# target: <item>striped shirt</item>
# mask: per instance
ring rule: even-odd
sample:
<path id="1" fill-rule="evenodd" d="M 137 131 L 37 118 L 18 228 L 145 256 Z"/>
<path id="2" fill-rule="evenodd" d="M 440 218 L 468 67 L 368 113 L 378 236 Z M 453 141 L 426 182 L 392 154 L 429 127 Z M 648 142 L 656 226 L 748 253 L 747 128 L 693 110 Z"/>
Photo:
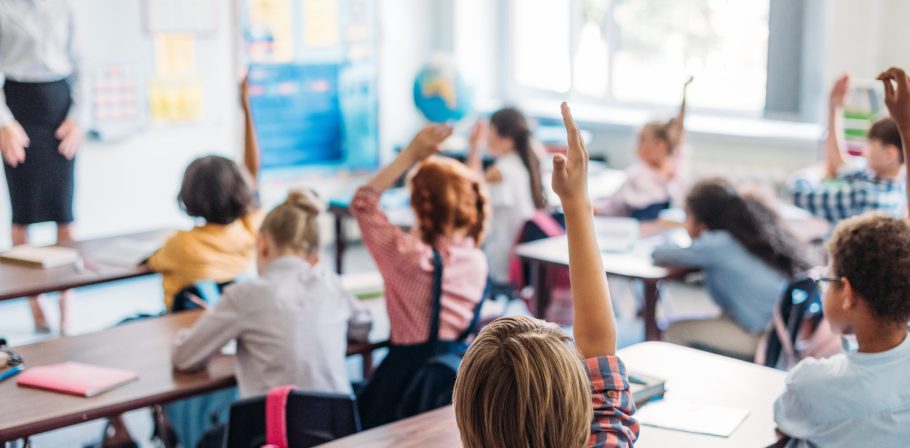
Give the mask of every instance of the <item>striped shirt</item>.
<path id="1" fill-rule="evenodd" d="M 597 448 L 632 447 L 639 434 L 639 424 L 633 417 L 635 406 L 624 365 L 618 356 L 601 356 L 587 359 L 585 363 L 592 387 L 593 418 L 588 446 Z"/>
<path id="2" fill-rule="evenodd" d="M 386 304 L 390 322 L 391 343 L 400 345 L 424 343 L 428 340 L 432 307 L 433 265 L 432 260 L 432 248 L 415 235 L 405 232 L 390 222 L 379 206 L 379 202 L 382 191 L 365 185 L 359 189 L 351 201 L 350 210 L 360 227 L 364 244 L 374 259 L 384 281 Z M 477 247 L 473 238 L 441 239 L 437 244 L 443 259 L 443 271 L 439 340 L 454 340 L 470 324 L 475 308 L 481 300 L 486 284 L 488 272 L 488 264 L 483 252 Z"/>
<path id="3" fill-rule="evenodd" d="M 906 185 L 904 179 L 884 179 L 876 177 L 871 170 L 864 168 L 839 174 L 836 179 L 819 184 L 798 176 L 790 187 L 793 203 L 815 215 L 834 223 L 847 218 L 868 212 L 877 211 L 896 217 L 903 217 L 907 207 L 906 196 Z"/>

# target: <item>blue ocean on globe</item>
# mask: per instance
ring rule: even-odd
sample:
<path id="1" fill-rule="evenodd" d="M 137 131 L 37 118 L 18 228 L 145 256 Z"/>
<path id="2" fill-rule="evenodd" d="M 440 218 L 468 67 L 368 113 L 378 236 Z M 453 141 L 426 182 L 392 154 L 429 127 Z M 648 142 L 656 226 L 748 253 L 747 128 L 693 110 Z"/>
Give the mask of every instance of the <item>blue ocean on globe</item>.
<path id="1" fill-rule="evenodd" d="M 453 64 L 442 62 L 434 62 L 427 65 L 420 70 L 415 80 L 413 87 L 414 102 L 419 111 L 431 122 L 437 123 L 461 120 L 471 112 L 473 100 L 472 90 L 466 84 L 462 76 Z"/>

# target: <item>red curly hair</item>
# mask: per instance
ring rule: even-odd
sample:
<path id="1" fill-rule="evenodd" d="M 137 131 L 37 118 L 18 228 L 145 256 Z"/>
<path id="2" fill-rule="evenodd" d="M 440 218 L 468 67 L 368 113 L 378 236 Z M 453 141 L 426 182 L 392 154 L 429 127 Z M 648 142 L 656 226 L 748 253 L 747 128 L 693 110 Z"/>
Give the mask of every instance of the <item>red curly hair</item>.
<path id="1" fill-rule="evenodd" d="M 477 248 L 482 244 L 489 210 L 489 201 L 485 190 L 478 176 L 461 163 L 452 159 L 439 157 L 431 157 L 421 163 L 410 181 L 411 191 L 411 204 L 416 214 L 418 230 L 422 241 L 430 245 L 435 245 L 440 238 L 450 236 L 459 231 L 465 231 L 466 235 L 473 238 Z"/>

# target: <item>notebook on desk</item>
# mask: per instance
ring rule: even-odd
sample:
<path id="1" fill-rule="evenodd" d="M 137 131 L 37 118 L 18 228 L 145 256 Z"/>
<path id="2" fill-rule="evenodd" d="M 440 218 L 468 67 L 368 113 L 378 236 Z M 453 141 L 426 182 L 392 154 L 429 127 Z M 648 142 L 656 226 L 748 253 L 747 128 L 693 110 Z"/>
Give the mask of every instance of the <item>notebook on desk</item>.
<path id="1" fill-rule="evenodd" d="M 750 413 L 747 409 L 731 408 L 722 406 L 701 404 L 669 399 L 650 402 L 638 409 L 634 416 L 643 425 L 679 431 L 723 437 L 730 437 Z"/>
<path id="2" fill-rule="evenodd" d="M 0 254 L 0 261 L 5 262 L 46 269 L 76 264 L 80 261 L 80 255 L 75 249 L 57 246 L 37 247 L 25 245 L 20 245 Z"/>
<path id="3" fill-rule="evenodd" d="M 90 365 L 74 362 L 67 362 L 58 364 L 32 367 L 24 371 L 17 380 L 17 385 L 81 396 L 89 398 L 116 388 L 130 382 L 138 379 L 138 374 L 134 372 Z"/>
<path id="4" fill-rule="evenodd" d="M 628 379 L 633 397 L 636 406 L 640 406 L 656 397 L 662 397 L 666 391 L 665 387 L 666 381 L 662 379 L 632 371 L 628 372 Z"/>

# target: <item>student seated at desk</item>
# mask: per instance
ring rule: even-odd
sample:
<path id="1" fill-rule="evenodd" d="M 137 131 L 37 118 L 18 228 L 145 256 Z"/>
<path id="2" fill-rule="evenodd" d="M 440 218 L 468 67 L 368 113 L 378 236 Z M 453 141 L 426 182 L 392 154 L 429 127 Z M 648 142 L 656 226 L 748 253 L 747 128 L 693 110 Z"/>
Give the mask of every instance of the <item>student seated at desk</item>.
<path id="1" fill-rule="evenodd" d="M 240 86 L 245 120 L 245 131 L 244 160 L 247 171 L 243 171 L 234 161 L 220 156 L 207 156 L 195 160 L 186 169 L 178 198 L 179 205 L 188 215 L 204 220 L 204 224 L 195 226 L 192 230 L 176 232 L 147 262 L 152 270 L 161 273 L 165 295 L 165 304 L 168 311 L 173 309 L 175 294 L 201 280 L 213 280 L 220 283 L 234 280 L 243 274 L 251 271 L 255 257 L 257 233 L 262 219 L 262 213 L 259 209 L 255 185 L 259 168 L 259 150 L 253 127 L 246 81 Z"/>
<path id="2" fill-rule="evenodd" d="M 265 218 L 256 244 L 259 278 L 229 286 L 218 303 L 204 313 L 192 328 L 178 334 L 173 350 L 172 361 L 178 370 L 195 370 L 203 368 L 210 357 L 216 354 L 230 340 L 237 339 L 237 377 L 241 397 L 260 395 L 275 387 L 292 384 L 308 391 L 352 393 L 345 362 L 347 341 L 352 337 L 365 341 L 370 324 L 369 315 L 360 303 L 350 294 L 344 291 L 336 274 L 319 266 L 320 235 L 317 220 L 320 210 L 306 192 L 292 191 L 285 202 L 271 211 Z"/>
<path id="3" fill-rule="evenodd" d="M 488 210 L 487 197 L 480 179 L 464 165 L 452 159 L 431 156 L 439 151 L 440 144 L 452 133 L 451 128 L 441 125 L 430 125 L 421 130 L 392 163 L 385 167 L 354 195 L 350 209 L 360 227 L 364 244 L 374 259 L 384 281 L 391 336 L 391 345 L 388 354 L 358 398 L 364 428 L 370 428 L 407 416 L 422 405 L 408 406 L 402 399 L 422 368 L 434 357 L 444 355 L 460 356 L 464 349 L 464 338 L 475 322 L 487 282 L 487 260 L 479 247 L 483 241 Z M 416 164 L 417 169 L 410 179 L 411 201 L 417 223 L 413 233 L 406 233 L 389 221 L 379 204 L 381 194 Z"/>
<path id="4" fill-rule="evenodd" d="M 855 334 L 858 352 L 841 354 L 825 359 L 804 359 L 787 374 L 786 389 L 774 404 L 774 417 L 780 433 L 793 438 L 787 447 L 865 447 L 906 446 L 910 427 L 910 383 L 906 380 L 910 367 L 910 342 L 906 325 L 910 317 L 910 225 L 906 220 L 875 214 L 848 219 L 838 226 L 829 244 L 830 261 L 827 277 L 819 280 L 825 284 L 822 306 L 833 331 Z M 900 130 L 906 158 L 910 149 L 910 78 L 901 69 L 891 68 L 878 76 L 885 83 L 885 101 Z"/>
<path id="5" fill-rule="evenodd" d="M 635 408 L 622 361 L 616 357 L 616 329 L 592 218 L 592 206 L 587 193 L 587 154 L 567 105 L 563 103 L 563 116 L 569 136 L 568 157 L 555 156 L 552 184 L 562 203 L 566 217 L 574 307 L 574 341 L 554 324 L 527 317 L 508 317 L 498 319 L 481 331 L 466 354 L 457 380 L 453 399 L 456 418 L 462 442 L 466 448 L 497 447 L 631 447 L 638 436 L 639 426 L 632 416 Z"/>
<path id="6" fill-rule="evenodd" d="M 532 218 L 537 210 L 545 209 L 547 205 L 540 166 L 540 160 L 532 144 L 532 134 L 527 118 L 517 109 L 509 107 L 498 110 L 490 118 L 489 127 L 483 120 L 477 123 L 471 133 L 468 166 L 482 175 L 488 184 L 492 213 L 484 251 L 489 261 L 491 278 L 496 284 L 505 285 L 510 283 L 509 268 L 511 250 L 525 222 Z M 481 147 L 485 136 L 487 150 L 495 159 L 494 164 L 483 173 Z"/>
<path id="7" fill-rule="evenodd" d="M 680 321 L 671 325 L 664 334 L 664 339 L 669 342 L 713 350 L 747 359 L 753 359 L 761 335 L 767 328 L 783 292 L 794 275 L 809 268 L 805 249 L 774 210 L 757 196 L 739 193 L 731 183 L 723 179 L 704 179 L 693 187 L 686 200 L 686 227 L 693 241 L 689 247 L 667 245 L 656 248 L 652 256 L 656 263 L 667 266 L 704 270 L 708 290 L 712 298 L 723 311 L 723 315 L 717 319 Z"/>
<path id="8" fill-rule="evenodd" d="M 652 221 L 657 219 L 660 211 L 669 208 L 672 202 L 679 200 L 684 195 L 689 183 L 688 156 L 684 143 L 685 137 L 684 125 L 686 106 L 686 92 L 692 80 L 691 76 L 684 85 L 683 97 L 678 116 L 664 122 L 657 121 L 646 124 L 639 132 L 639 142 L 635 153 L 639 162 L 627 169 L 628 177 L 617 192 L 610 197 L 595 204 L 595 214 L 607 216 L 628 216 L 643 221 Z"/>
<path id="9" fill-rule="evenodd" d="M 831 91 L 828 111 L 829 127 L 825 145 L 825 157 L 824 180 L 813 179 L 813 170 L 809 169 L 796 173 L 789 186 L 793 204 L 833 223 L 870 211 L 879 211 L 895 217 L 903 216 L 907 207 L 905 174 L 903 173 L 904 157 L 899 130 L 894 120 L 890 118 L 879 119 L 869 130 L 867 142 L 859 165 L 847 161 L 854 158 L 848 154 L 844 137 L 843 112 L 844 100 L 849 84 L 849 76 L 843 75 L 834 85 Z"/>

